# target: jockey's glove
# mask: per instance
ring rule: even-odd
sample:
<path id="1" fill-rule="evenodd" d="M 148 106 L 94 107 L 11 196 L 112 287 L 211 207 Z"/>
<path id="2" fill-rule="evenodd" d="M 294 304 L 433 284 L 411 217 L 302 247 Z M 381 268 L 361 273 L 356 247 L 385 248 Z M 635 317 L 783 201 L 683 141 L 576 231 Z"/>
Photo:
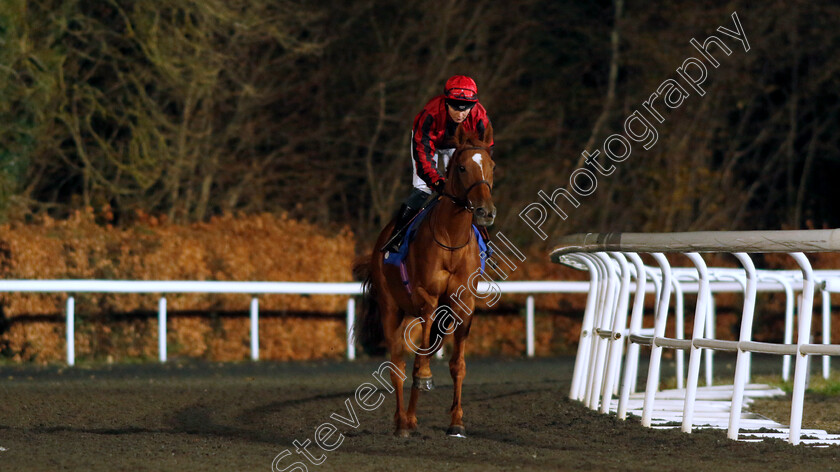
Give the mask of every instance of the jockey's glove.
<path id="1" fill-rule="evenodd" d="M 433 184 L 433 190 L 439 194 L 443 194 L 445 185 L 445 179 L 440 179 Z"/>

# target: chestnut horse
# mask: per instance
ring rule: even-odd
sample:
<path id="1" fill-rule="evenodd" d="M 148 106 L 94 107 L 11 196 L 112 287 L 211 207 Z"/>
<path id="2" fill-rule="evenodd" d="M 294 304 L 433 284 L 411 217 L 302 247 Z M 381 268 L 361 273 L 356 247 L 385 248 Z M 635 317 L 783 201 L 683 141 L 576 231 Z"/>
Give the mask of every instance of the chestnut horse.
<path id="1" fill-rule="evenodd" d="M 482 137 L 467 135 L 459 125 L 455 135 L 455 151 L 448 164 L 444 192 L 419 225 L 405 261 L 411 291 L 402 283 L 399 267 L 384 263 L 379 249 L 391 232 L 393 221 L 383 230 L 376 242 L 372 256 L 356 264 L 355 273 L 365 276 L 365 298 L 361 310 L 361 328 L 358 334 L 362 345 L 369 346 L 384 343 L 390 352 L 391 361 L 402 375 L 392 371 L 391 380 L 396 392 L 395 436 L 408 437 L 417 424 L 416 411 L 419 392 L 431 390 L 433 385 L 429 359 L 441 346 L 443 337 L 454 332 L 454 346 L 449 366 L 454 385 L 454 399 L 450 410 L 451 420 L 447 435 L 465 437 L 465 429 L 462 421 L 461 392 L 466 371 L 464 357 L 465 345 L 471 323 L 471 315 L 475 305 L 476 275 L 481 266 L 478 244 L 471 224 L 491 225 L 496 215 L 492 197 L 494 163 L 487 143 L 492 143 L 492 129 L 489 125 Z M 408 347 L 415 352 L 411 397 L 406 411 L 403 393 L 403 381 L 406 377 L 404 355 Z M 419 349 L 409 332 L 418 324 L 421 332 Z"/>

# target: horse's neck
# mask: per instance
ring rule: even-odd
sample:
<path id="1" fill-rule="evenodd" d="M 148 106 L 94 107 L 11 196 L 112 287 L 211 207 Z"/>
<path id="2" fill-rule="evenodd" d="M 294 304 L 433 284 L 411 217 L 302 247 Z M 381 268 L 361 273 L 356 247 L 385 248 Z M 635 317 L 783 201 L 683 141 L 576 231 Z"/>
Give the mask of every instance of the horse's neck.
<path id="1" fill-rule="evenodd" d="M 434 233 L 435 238 L 441 243 L 453 246 L 464 244 L 468 239 L 472 230 L 472 213 L 469 212 L 458 206 L 451 199 L 442 199 L 432 211 L 433 213 L 429 215 Z"/>

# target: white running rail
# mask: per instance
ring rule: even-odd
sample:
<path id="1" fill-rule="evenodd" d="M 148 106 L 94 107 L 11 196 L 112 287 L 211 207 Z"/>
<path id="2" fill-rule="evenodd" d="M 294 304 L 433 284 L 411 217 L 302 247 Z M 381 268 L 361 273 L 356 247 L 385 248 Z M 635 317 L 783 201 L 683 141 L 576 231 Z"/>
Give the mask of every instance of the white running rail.
<path id="1" fill-rule="evenodd" d="M 66 341 L 68 365 L 75 365 L 75 304 L 74 293 L 153 293 L 157 294 L 184 293 L 216 293 L 221 294 L 244 293 L 254 295 L 250 304 L 250 324 L 251 360 L 259 360 L 259 304 L 256 295 L 271 294 L 348 295 L 346 319 L 347 358 L 353 360 L 356 356 L 353 335 L 355 316 L 355 297 L 362 294 L 362 285 L 357 282 L 242 282 L 220 281 L 141 281 L 119 280 L 0 280 L 0 292 L 38 292 L 67 293 L 66 308 Z M 585 281 L 512 281 L 508 282 L 495 282 L 496 288 L 503 293 L 518 293 L 529 294 L 526 301 L 526 354 L 531 358 L 534 354 L 534 311 L 533 294 L 544 293 L 589 293 L 590 283 Z M 167 362 L 167 312 L 166 297 L 160 297 L 158 305 L 158 349 L 160 362 Z M 478 293 L 486 293 L 491 288 L 487 282 L 479 282 Z"/>
<path id="2" fill-rule="evenodd" d="M 790 357 L 794 357 L 794 380 L 788 441 L 798 445 L 802 440 L 801 424 L 809 356 L 823 355 L 823 376 L 829 375 L 828 356 L 840 355 L 840 345 L 830 343 L 830 293 L 840 291 L 840 271 L 813 271 L 803 252 L 840 252 L 840 230 L 809 230 L 805 231 L 752 231 L 732 232 L 579 234 L 560 238 L 551 255 L 552 261 L 589 271 L 593 290 L 589 293 L 570 395 L 593 409 L 608 412 L 613 395 L 618 394 L 617 415 L 625 419 L 630 394 L 634 390 L 640 345 L 650 346 L 651 352 L 641 417 L 643 426 L 651 427 L 659 385 L 662 348 L 677 349 L 678 389 L 682 389 L 681 352 L 689 351 L 688 375 L 682 402 L 682 431 L 691 432 L 694 422 L 701 352 L 732 351 L 738 353 L 726 426 L 728 438 L 739 439 L 745 392 L 748 388 L 751 352 L 783 355 L 783 375 L 787 378 Z M 786 326 L 784 343 L 754 342 L 751 338 L 756 295 L 760 291 L 777 291 L 786 293 Z M 732 280 L 744 297 L 739 340 L 718 340 L 711 329 L 713 293 L 732 290 Z M 799 271 L 757 270 L 749 255 L 753 253 L 787 253 L 798 266 Z M 682 294 L 690 291 L 698 293 L 691 340 L 681 336 Z M 641 329 L 644 297 L 649 290 L 638 290 L 650 280 L 655 284 L 656 303 L 653 329 Z M 700 253 L 732 253 L 742 265 L 742 269 L 708 269 Z M 815 291 L 820 290 L 822 298 L 823 340 L 821 344 L 811 344 L 811 321 Z M 663 253 L 682 253 L 693 263 L 694 268 L 672 268 Z M 665 328 L 673 292 L 675 301 L 673 312 L 677 319 L 677 337 L 665 337 Z M 797 341 L 792 341 L 794 295 L 799 294 Z M 656 269 L 642 265 L 641 253 L 650 254 L 658 265 Z M 619 390 L 618 378 L 627 339 L 623 381 Z M 629 301 L 631 291 L 635 292 L 632 309 Z M 707 356 L 707 370 L 711 364 Z"/>

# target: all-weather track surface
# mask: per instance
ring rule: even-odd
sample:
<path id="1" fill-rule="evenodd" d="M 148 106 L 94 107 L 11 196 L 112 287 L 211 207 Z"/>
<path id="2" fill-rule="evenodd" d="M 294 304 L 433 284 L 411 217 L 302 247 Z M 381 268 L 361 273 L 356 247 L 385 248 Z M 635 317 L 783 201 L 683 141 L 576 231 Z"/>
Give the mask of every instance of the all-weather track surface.
<path id="1" fill-rule="evenodd" d="M 446 362 L 436 361 L 432 367 L 438 389 L 421 395 L 418 428 L 409 440 L 392 437 L 394 399 L 390 394 L 379 408 L 367 412 L 355 406 L 354 392 L 360 384 L 374 381 L 371 374 L 383 361 L 284 363 L 209 363 L 191 362 L 65 368 L 22 366 L 0 366 L 0 471 L 186 471 L 190 470 L 271 471 L 274 458 L 288 449 L 292 454 L 277 463 L 277 470 L 292 470 L 294 461 L 306 462 L 309 471 L 489 471 L 542 470 L 631 471 L 840 471 L 840 448 L 793 447 L 777 439 L 752 444 L 727 440 L 723 431 L 700 430 L 694 433 L 643 428 L 635 418 L 624 422 L 589 410 L 567 398 L 573 366 L 573 358 L 503 359 L 468 358 L 464 395 L 466 439 L 446 437 L 452 388 Z M 294 442 L 312 441 L 317 428 L 328 421 L 338 426 L 345 439 L 334 451 L 324 453 L 311 442 L 306 448 L 323 463 L 315 466 L 295 452 Z M 360 425 L 355 429 L 329 418 L 334 413 L 347 417 L 346 400 L 352 402 Z"/>

